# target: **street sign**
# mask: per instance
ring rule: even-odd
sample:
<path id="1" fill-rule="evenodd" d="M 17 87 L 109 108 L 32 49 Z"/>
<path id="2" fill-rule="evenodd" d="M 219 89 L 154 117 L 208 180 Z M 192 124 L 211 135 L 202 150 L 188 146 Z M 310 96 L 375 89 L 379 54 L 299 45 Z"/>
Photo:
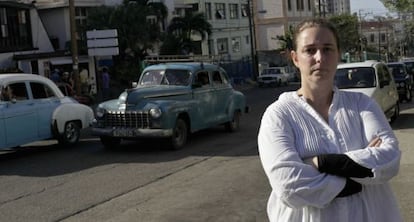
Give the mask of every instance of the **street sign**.
<path id="1" fill-rule="evenodd" d="M 99 56 L 118 55 L 119 53 L 117 34 L 117 30 L 115 29 L 109 29 L 107 30 L 95 30 L 87 31 L 86 35 L 87 39 L 88 55 L 93 56 Z"/>

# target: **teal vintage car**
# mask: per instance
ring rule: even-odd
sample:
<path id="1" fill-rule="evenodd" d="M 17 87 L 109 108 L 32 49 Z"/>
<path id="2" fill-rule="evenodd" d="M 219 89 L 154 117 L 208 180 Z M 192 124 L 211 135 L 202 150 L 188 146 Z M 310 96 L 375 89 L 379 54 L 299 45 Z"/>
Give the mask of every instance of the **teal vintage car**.
<path id="1" fill-rule="evenodd" d="M 197 131 L 219 125 L 224 125 L 227 130 L 231 132 L 238 129 L 241 115 L 248 112 L 248 108 L 244 94 L 234 89 L 225 70 L 219 66 L 214 64 L 197 62 L 188 62 L 184 63 L 167 63 L 148 66 L 143 70 L 138 82 L 133 83 L 132 88 L 125 90 L 117 99 L 106 101 L 98 105 L 95 111 L 95 119 L 92 129 L 92 134 L 98 136 L 105 148 L 113 148 L 118 147 L 122 140 L 133 140 L 141 138 L 165 138 L 172 149 L 179 149 L 185 145 L 190 134 Z"/>

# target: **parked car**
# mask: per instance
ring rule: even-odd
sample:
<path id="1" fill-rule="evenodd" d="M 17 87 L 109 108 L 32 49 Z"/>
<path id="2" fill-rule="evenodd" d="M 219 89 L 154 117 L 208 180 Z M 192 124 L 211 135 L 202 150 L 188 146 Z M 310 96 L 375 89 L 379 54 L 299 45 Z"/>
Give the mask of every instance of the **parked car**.
<path id="1" fill-rule="evenodd" d="M 405 63 L 401 62 L 389 62 L 391 63 L 387 63 L 387 65 L 395 80 L 397 88 L 399 94 L 400 102 L 401 100 L 405 100 L 408 102 L 412 100 L 412 95 L 413 77 L 412 75 L 408 73 Z"/>
<path id="2" fill-rule="evenodd" d="M 399 98 L 397 88 L 393 77 L 385 63 L 374 61 L 364 61 L 366 62 L 348 63 L 338 64 L 337 71 L 335 77 L 335 84 L 339 89 L 349 91 L 361 92 L 371 97 L 377 102 L 391 122 L 395 120 L 399 115 L 400 110 L 399 107 Z"/>
<path id="3" fill-rule="evenodd" d="M 258 84 L 259 87 L 268 86 L 275 86 L 288 85 L 288 82 L 289 74 L 285 72 L 285 67 L 270 67 L 263 69 L 263 70 L 260 74 L 257 80 Z"/>
<path id="4" fill-rule="evenodd" d="M 41 140 L 50 139 L 57 139 L 60 144 L 71 145 L 77 143 L 80 137 L 81 129 L 90 127 L 94 118 L 93 110 L 88 106 L 81 104 L 69 97 L 64 96 L 55 83 L 45 77 L 33 74 L 0 74 L 0 149 L 6 149 L 20 146 L 29 143 Z"/>
<path id="5" fill-rule="evenodd" d="M 190 133 L 218 125 L 224 125 L 229 132 L 238 130 L 242 113 L 248 111 L 244 94 L 233 89 L 229 78 L 224 69 L 219 66 L 207 63 L 192 62 L 188 63 L 167 63 L 149 66 L 143 70 L 138 82 L 134 83 L 132 88 L 126 90 L 116 99 L 103 102 L 99 104 L 96 110 L 96 118 L 92 131 L 93 135 L 98 135 L 105 148 L 116 148 L 122 140 L 132 140 L 142 138 L 164 138 L 169 143 L 171 148 L 176 149 L 182 148 L 186 143 Z"/>

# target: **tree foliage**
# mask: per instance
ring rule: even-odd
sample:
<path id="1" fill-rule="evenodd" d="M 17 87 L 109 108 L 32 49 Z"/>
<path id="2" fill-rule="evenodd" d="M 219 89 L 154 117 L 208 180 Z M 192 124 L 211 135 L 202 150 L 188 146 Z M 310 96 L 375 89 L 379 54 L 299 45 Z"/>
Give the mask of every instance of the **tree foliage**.
<path id="1" fill-rule="evenodd" d="M 414 0 L 380 0 L 387 9 L 394 12 L 411 13 L 413 13 L 414 11 Z"/>
<path id="2" fill-rule="evenodd" d="M 81 29 L 86 30 L 116 29 L 118 33 L 118 39 L 120 55 L 114 58 L 116 65 L 116 71 L 121 79 L 127 79 L 136 78 L 138 73 L 140 72 L 140 65 L 145 56 L 148 49 L 152 49 L 153 45 L 161 39 L 161 32 L 159 23 L 152 23 L 147 21 L 147 16 L 154 15 L 161 21 L 167 16 L 167 8 L 161 3 L 153 3 L 147 0 L 130 1 L 126 0 L 121 5 L 115 6 L 102 6 L 90 10 L 88 14 L 87 24 Z"/>
<path id="3" fill-rule="evenodd" d="M 186 13 L 185 17 L 176 17 L 172 19 L 168 27 L 167 31 L 167 35 L 164 41 L 160 51 L 164 54 L 172 54 L 170 53 L 182 54 L 184 50 L 185 52 L 190 53 L 194 51 L 193 44 L 192 35 L 196 34 L 200 36 L 204 40 L 212 31 L 212 27 L 210 23 L 205 19 L 204 13 Z"/>
<path id="4" fill-rule="evenodd" d="M 362 36 L 360 36 L 358 29 L 359 25 L 357 16 L 355 15 L 343 14 L 339 15 L 336 15 L 329 18 L 329 21 L 334 24 L 339 33 L 339 37 L 340 47 L 341 51 L 346 52 L 351 52 L 358 51 L 358 50 L 360 46 L 360 40 Z"/>
<path id="5" fill-rule="evenodd" d="M 346 52 L 350 52 L 357 51 L 360 45 L 359 41 L 360 37 L 358 30 L 359 25 L 358 22 L 358 18 L 354 15 L 342 14 L 340 15 L 336 15 L 328 18 L 329 21 L 332 22 L 339 32 L 339 39 L 341 51 Z M 284 51 L 288 50 L 289 51 L 293 49 L 294 33 L 294 27 L 289 27 L 288 31 L 282 36 L 277 36 L 273 39 L 279 40 L 281 46 L 279 49 L 280 51 Z"/>

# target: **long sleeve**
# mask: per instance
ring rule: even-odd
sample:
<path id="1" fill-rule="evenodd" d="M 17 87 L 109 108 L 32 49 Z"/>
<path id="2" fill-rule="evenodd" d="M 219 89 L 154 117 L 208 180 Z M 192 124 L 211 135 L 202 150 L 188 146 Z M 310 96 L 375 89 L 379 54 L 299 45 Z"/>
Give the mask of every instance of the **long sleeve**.
<path id="1" fill-rule="evenodd" d="M 365 96 L 362 96 L 359 102 L 363 108 L 360 112 L 360 115 L 362 119 L 364 134 L 368 141 L 377 136 L 381 138 L 382 142 L 379 147 L 367 147 L 362 149 L 358 149 L 346 152 L 345 154 L 351 158 L 352 160 L 361 165 L 372 170 L 374 177 L 359 179 L 355 179 L 358 181 L 365 184 L 374 183 L 382 183 L 387 181 L 397 175 L 399 169 L 401 153 L 398 146 L 398 142 L 386 118 L 381 109 L 376 102 Z"/>
<path id="2" fill-rule="evenodd" d="M 276 192 L 278 197 L 286 204 L 294 208 L 299 208 L 308 205 L 321 208 L 328 204 L 341 192 L 345 185 L 347 179 L 336 176 L 321 173 L 311 166 L 303 162 L 295 146 L 295 136 L 288 117 L 282 113 L 276 111 L 271 107 L 264 113 L 258 135 L 258 141 L 259 153 L 264 170 L 267 175 L 274 192 Z"/>

